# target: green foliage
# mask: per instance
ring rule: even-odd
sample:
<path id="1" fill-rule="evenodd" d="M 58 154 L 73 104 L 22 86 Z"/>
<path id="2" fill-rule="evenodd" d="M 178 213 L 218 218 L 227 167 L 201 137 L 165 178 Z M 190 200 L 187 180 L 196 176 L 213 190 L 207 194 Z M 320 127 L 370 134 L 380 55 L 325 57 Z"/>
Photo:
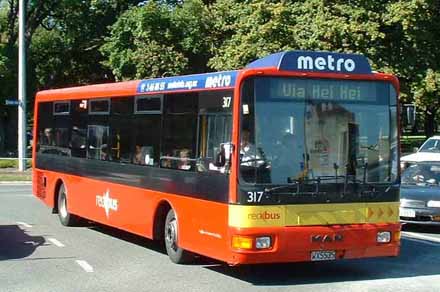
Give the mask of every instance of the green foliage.
<path id="1" fill-rule="evenodd" d="M 11 160 L 13 159 L 10 160 L 0 159 L 0 168 L 17 168 L 18 165 L 18 161 L 16 160 Z"/>
<path id="2" fill-rule="evenodd" d="M 216 2 L 215 9 L 216 28 L 224 31 L 225 35 L 231 36 L 214 49 L 215 57 L 210 60 L 210 65 L 216 69 L 228 69 L 242 67 L 250 61 L 268 54 L 280 51 L 296 49 L 305 50 L 324 50 L 340 52 L 359 52 L 373 57 L 377 52 L 377 45 L 384 37 L 379 24 L 380 14 L 372 10 L 361 1 L 357 6 L 347 1 L 336 1 L 332 4 L 322 0 L 296 1 L 279 1 L 263 0 L 249 1 L 221 0 Z"/>
<path id="3" fill-rule="evenodd" d="M 0 169 L 9 168 L 18 168 L 18 160 L 16 159 L 0 159 Z M 31 167 L 32 162 L 29 160 L 26 161 L 26 166 L 27 168 Z"/>
<path id="4" fill-rule="evenodd" d="M 207 37 L 211 21 L 209 17 L 207 8 L 200 0 L 190 0 L 181 5 L 172 6 L 153 1 L 147 3 L 141 7 L 135 7 L 124 13 L 112 27 L 111 36 L 106 39 L 106 43 L 102 46 L 101 51 L 108 59 L 103 63 L 111 68 L 118 80 L 164 76 L 204 71 L 210 56 L 210 49 L 211 43 Z"/>

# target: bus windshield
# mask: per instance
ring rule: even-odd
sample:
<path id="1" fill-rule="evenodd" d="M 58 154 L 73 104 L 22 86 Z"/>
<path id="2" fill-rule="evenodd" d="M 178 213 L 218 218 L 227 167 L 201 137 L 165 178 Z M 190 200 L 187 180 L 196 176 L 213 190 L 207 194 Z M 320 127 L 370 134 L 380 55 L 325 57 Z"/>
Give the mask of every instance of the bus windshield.
<path id="1" fill-rule="evenodd" d="M 285 184 L 301 181 L 319 181 L 324 184 L 347 180 L 351 182 L 392 183 L 397 179 L 397 93 L 390 83 L 379 81 L 364 81 L 317 79 L 307 79 L 279 77 L 257 77 L 246 80 L 242 88 L 241 119 L 240 168 L 241 181 L 248 183 L 271 184 Z"/>

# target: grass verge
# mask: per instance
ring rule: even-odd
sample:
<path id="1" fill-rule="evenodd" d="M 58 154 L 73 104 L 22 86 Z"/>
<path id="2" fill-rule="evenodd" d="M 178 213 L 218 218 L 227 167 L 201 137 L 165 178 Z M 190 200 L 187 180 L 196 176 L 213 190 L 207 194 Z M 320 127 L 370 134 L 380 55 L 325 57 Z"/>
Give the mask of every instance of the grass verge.
<path id="1" fill-rule="evenodd" d="M 26 171 L 26 172 L 21 173 L 19 172 L 1 173 L 0 174 L 0 182 L 11 181 L 31 181 L 32 177 L 31 172 Z"/>

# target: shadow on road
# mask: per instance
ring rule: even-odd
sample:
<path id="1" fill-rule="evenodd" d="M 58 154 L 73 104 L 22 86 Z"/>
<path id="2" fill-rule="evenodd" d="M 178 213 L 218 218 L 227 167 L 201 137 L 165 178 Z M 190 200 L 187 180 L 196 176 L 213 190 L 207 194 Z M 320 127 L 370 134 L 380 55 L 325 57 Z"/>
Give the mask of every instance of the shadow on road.
<path id="1" fill-rule="evenodd" d="M 404 224 L 402 227 L 402 231 L 417 232 L 417 233 L 430 234 L 440 234 L 440 226 L 422 225 L 408 224 Z"/>
<path id="2" fill-rule="evenodd" d="M 249 283 L 260 286 L 310 284 L 329 283 L 338 282 L 411 277 L 434 275 L 440 275 L 440 244 L 428 244 L 422 241 L 415 241 L 403 238 L 402 241 L 401 256 L 394 258 L 377 258 L 357 260 L 346 260 L 331 262 L 318 262 L 248 266 L 230 267 L 223 265 L 206 266 L 206 268 Z"/>
<path id="3" fill-rule="evenodd" d="M 151 240 L 147 238 L 131 233 L 124 231 L 108 226 L 102 225 L 95 223 L 90 223 L 88 227 L 91 230 L 113 237 L 117 238 L 136 245 L 144 247 L 162 254 L 166 254 L 165 248 L 163 244 L 157 241 Z"/>
<path id="4" fill-rule="evenodd" d="M 364 259 L 356 260 L 345 260 L 330 262 L 317 262 L 282 264 L 271 264 L 230 267 L 223 263 L 202 256 L 197 258 L 193 264 L 221 274 L 259 286 L 313 284 L 381 279 L 387 279 L 436 275 L 440 275 L 440 244 L 423 240 L 413 240 L 409 238 L 402 238 L 401 254 L 397 257 Z M 167 254 L 162 244 L 115 228 L 99 225 L 88 226 L 92 230 L 144 247 L 162 254 Z M 433 233 L 437 228 L 423 227 L 416 227 L 415 231 Z"/>
<path id="5" fill-rule="evenodd" d="M 44 237 L 40 236 L 31 236 L 29 235 L 17 225 L 0 225 L 0 261 L 5 260 L 18 259 L 25 258 L 32 254 L 37 248 L 45 243 Z"/>

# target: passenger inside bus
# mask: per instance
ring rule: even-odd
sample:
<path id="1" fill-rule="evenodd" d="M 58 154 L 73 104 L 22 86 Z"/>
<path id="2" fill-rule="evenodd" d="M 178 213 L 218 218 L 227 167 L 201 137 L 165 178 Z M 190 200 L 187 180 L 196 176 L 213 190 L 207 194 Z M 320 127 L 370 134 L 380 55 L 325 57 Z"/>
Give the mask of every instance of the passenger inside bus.
<path id="1" fill-rule="evenodd" d="M 154 149 L 150 146 L 135 145 L 135 152 L 133 156 L 133 164 L 148 165 L 154 165 L 153 150 Z"/>
<path id="2" fill-rule="evenodd" d="M 185 148 L 183 149 L 181 149 L 179 153 L 179 160 L 178 167 L 176 168 L 183 170 L 191 170 L 192 166 L 191 167 L 190 156 L 190 150 Z"/>

